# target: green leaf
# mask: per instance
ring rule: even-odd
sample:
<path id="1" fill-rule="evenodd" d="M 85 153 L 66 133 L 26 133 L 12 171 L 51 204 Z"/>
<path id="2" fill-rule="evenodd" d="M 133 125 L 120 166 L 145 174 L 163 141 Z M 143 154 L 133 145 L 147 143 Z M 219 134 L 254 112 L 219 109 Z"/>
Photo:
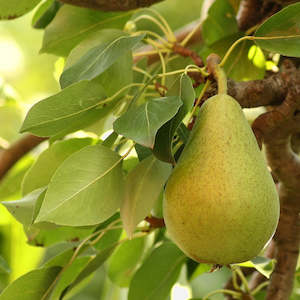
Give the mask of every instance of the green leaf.
<path id="1" fill-rule="evenodd" d="M 11 271 L 9 266 L 5 259 L 0 255 L 0 275 L 2 272 L 2 274 L 4 273 L 9 274 Z"/>
<path id="2" fill-rule="evenodd" d="M 78 228 L 62 226 L 57 226 L 53 225 L 53 228 L 39 228 L 41 224 L 35 224 L 26 230 L 26 234 L 28 238 L 28 244 L 36 246 L 47 247 L 57 243 L 64 242 L 70 242 L 77 241 L 87 236 L 93 232 L 94 228 L 82 228 L 78 227 Z"/>
<path id="3" fill-rule="evenodd" d="M 230 3 L 226 0 L 215 0 L 209 9 L 207 17 L 203 23 L 202 28 L 203 38 L 206 45 L 208 46 L 225 37 L 238 32 L 238 28 L 234 10 Z"/>
<path id="4" fill-rule="evenodd" d="M 52 21 L 59 9 L 62 5 L 62 3 L 55 0 L 47 0 L 39 6 L 34 15 L 32 21 L 32 26 L 37 29 L 43 29 L 48 26 L 51 21 Z"/>
<path id="5" fill-rule="evenodd" d="M 58 12 L 54 19 L 47 28 L 46 28 L 41 52 L 51 53 L 60 56 L 67 56 L 71 49 L 84 39 L 89 37 L 90 34 L 101 29 L 110 28 L 122 29 L 125 24 L 132 14 L 132 12 L 107 12 L 99 11 L 68 5 L 64 5 Z"/>
<path id="6" fill-rule="evenodd" d="M 175 82 L 173 86 L 168 93 L 167 96 L 179 96 L 183 104 L 175 116 L 161 127 L 158 131 L 155 139 L 155 143 L 153 151 L 154 155 L 163 161 L 173 163 L 174 159 L 172 153 L 172 141 L 175 133 L 179 125 L 185 116 L 191 109 L 193 105 L 195 98 L 195 94 L 192 83 L 191 79 L 187 75 L 183 74 L 178 81 Z"/>
<path id="7" fill-rule="evenodd" d="M 105 71 L 105 72 L 98 76 L 96 81 L 103 87 L 107 96 L 111 96 L 117 92 L 123 87 L 131 83 L 133 79 L 132 65 L 133 63 L 132 55 L 130 51 L 125 52 Z M 126 36 L 124 32 L 120 30 L 114 29 L 105 29 L 94 32 L 76 46 L 71 52 L 67 59 L 65 66 L 65 70 L 69 69 L 75 64 L 90 50 L 94 47 L 112 42 L 116 39 L 122 36 Z"/>
<path id="8" fill-rule="evenodd" d="M 208 272 L 212 269 L 213 265 L 202 263 L 200 263 L 193 273 L 190 279 L 191 282 L 193 280 L 204 273 Z"/>
<path id="9" fill-rule="evenodd" d="M 151 155 L 139 163 L 128 175 L 125 182 L 125 189 L 123 202 L 121 206 L 121 216 L 123 224 L 128 236 L 131 237 L 137 224 L 145 218 L 151 211 L 155 203 L 158 199 L 161 191 L 172 170 L 172 165 L 159 161 L 152 155 Z"/>
<path id="10" fill-rule="evenodd" d="M 70 285 L 73 281 L 89 263 L 90 259 L 91 261 L 91 256 L 85 256 L 81 257 L 77 257 L 68 268 L 66 268 L 60 277 L 53 290 L 51 293 L 51 300 L 57 300 L 61 299 L 61 295 L 65 288 Z"/>
<path id="11" fill-rule="evenodd" d="M 97 270 L 108 258 L 112 253 L 116 246 L 116 245 L 111 246 L 105 249 L 99 253 L 91 260 L 89 262 L 81 271 L 76 278 L 64 291 L 62 295 L 63 296 L 77 285 L 83 280 Z"/>
<path id="12" fill-rule="evenodd" d="M 0 300 L 14 300 L 18 299 L 27 300 L 41 300 L 45 293 L 51 285 L 61 270 L 61 267 L 52 267 L 50 268 L 44 268 L 35 270 L 28 273 L 20 277 L 16 280 L 11 283 L 8 287 L 4 289 L 0 296 Z"/>
<path id="13" fill-rule="evenodd" d="M 93 82 L 83 81 L 67 88 L 58 93 L 35 104 L 29 111 L 25 119 L 21 129 L 21 132 L 29 131 L 40 136 L 49 136 L 57 134 L 59 131 L 63 130 L 75 121 L 80 120 L 84 121 L 89 111 L 96 112 L 102 110 L 100 108 L 106 97 L 103 87 Z"/>
<path id="14" fill-rule="evenodd" d="M 19 17 L 25 14 L 33 9 L 41 0 L 12 0 L 6 1 L 8 0 L 0 0 L 0 19 L 14 19 Z"/>
<path id="15" fill-rule="evenodd" d="M 34 158 L 28 155 L 26 155 L 21 159 L 14 165 L 0 182 L 0 200 L 13 200 L 18 199 L 22 197 L 21 192 L 21 184 L 24 176 L 33 163 L 34 162 Z"/>
<path id="16" fill-rule="evenodd" d="M 139 262 L 141 259 L 145 249 L 145 241 L 146 237 L 139 237 L 141 238 L 136 238 L 124 242 L 120 245 L 115 250 L 111 256 L 108 261 L 108 268 L 107 273 L 111 281 L 116 284 L 122 287 L 125 287 L 129 285 L 131 278 L 135 271 Z"/>
<path id="17" fill-rule="evenodd" d="M 133 48 L 143 39 L 144 35 L 140 35 L 138 36 L 122 36 L 109 43 L 102 44 L 102 43 L 94 47 L 88 51 L 73 65 L 62 73 L 60 80 L 61 87 L 64 88 L 76 82 L 84 80 L 91 80 L 95 78 L 106 70 L 121 57 L 125 54 L 129 52 Z"/>
<path id="18" fill-rule="evenodd" d="M 180 97 L 176 96 L 172 96 L 160 98 L 152 99 L 141 105 L 137 107 L 131 109 L 125 113 L 118 119 L 114 123 L 114 130 L 118 133 L 128 138 L 132 139 L 138 143 L 151 148 L 154 146 L 155 135 L 160 127 L 174 116 L 178 111 L 182 104 Z"/>
<path id="19" fill-rule="evenodd" d="M 47 186 L 51 178 L 58 167 L 67 157 L 83 148 L 84 147 L 92 144 L 94 139 L 88 138 L 74 138 L 66 140 L 57 142 L 51 145 L 50 147 L 40 154 L 36 161 L 33 165 L 29 170 L 25 176 L 22 185 L 22 191 L 24 195 L 26 195 L 31 192 L 37 189 L 42 187 Z"/>
<path id="20" fill-rule="evenodd" d="M 148 300 L 152 299 L 159 300 L 165 300 L 167 297 L 173 285 L 176 281 L 179 275 L 182 266 L 185 260 L 185 256 L 173 243 L 165 243 L 154 250 L 137 271 L 131 281 L 128 297 L 128 300 Z"/>
<path id="21" fill-rule="evenodd" d="M 15 201 L 3 201 L 2 203 L 13 216 L 26 227 L 30 226 L 32 224 L 34 217 L 35 206 L 39 198 L 44 195 L 45 189 L 46 188 L 40 188 L 33 191 L 23 198 L 23 199 Z"/>
<path id="22" fill-rule="evenodd" d="M 300 57 L 300 3 L 295 3 L 284 8 L 280 11 L 269 18 L 259 27 L 255 33 L 255 37 L 267 38 L 265 39 L 255 39 L 255 43 L 262 48 L 273 52 L 288 56 Z"/>
<path id="23" fill-rule="evenodd" d="M 263 79 L 265 74 L 265 58 L 263 53 L 260 48 L 254 45 L 252 41 L 246 40 L 237 45 L 225 63 L 224 68 L 228 77 L 234 80 L 241 81 L 260 79 Z M 241 37 L 240 33 L 227 37 L 217 42 L 210 47 L 214 53 L 218 54 L 222 58 L 234 41 Z"/>
<path id="24" fill-rule="evenodd" d="M 70 156 L 59 167 L 52 178 L 39 214 L 36 221 L 48 221 L 59 225 L 80 226 L 93 225 L 102 222 L 111 216 L 119 208 L 122 191 L 123 179 L 120 156 L 106 147 L 99 145 L 88 146 Z"/>
<path id="25" fill-rule="evenodd" d="M 240 266 L 254 268 L 263 275 L 267 278 L 269 279 L 275 267 L 276 260 L 263 257 L 259 257 L 259 256 L 249 261 L 242 263 L 236 264 Z"/>

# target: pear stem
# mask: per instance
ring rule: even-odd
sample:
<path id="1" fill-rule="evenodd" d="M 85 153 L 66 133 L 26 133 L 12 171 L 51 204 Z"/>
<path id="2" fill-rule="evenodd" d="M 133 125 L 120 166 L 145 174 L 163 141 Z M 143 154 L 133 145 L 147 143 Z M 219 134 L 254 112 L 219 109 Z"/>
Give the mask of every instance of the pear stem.
<path id="1" fill-rule="evenodd" d="M 213 53 L 207 57 L 207 68 L 210 74 L 214 77 L 218 84 L 218 94 L 227 94 L 227 78 L 225 72 L 221 66 L 220 63 L 220 57 L 217 55 Z"/>
<path id="2" fill-rule="evenodd" d="M 217 78 L 218 86 L 218 94 L 227 94 L 227 78 L 224 70 L 219 66 L 221 65 L 217 65 L 215 69 L 215 74 Z"/>

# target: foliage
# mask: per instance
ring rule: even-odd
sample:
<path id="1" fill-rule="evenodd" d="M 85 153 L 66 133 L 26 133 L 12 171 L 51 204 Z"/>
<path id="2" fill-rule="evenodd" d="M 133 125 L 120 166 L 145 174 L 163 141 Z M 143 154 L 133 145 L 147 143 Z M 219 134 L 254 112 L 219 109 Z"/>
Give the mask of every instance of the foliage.
<path id="1" fill-rule="evenodd" d="M 102 276 L 103 289 L 88 297 L 102 300 L 121 299 L 121 288 L 125 289 L 129 300 L 152 299 L 167 299 L 173 286 L 181 278 L 182 270 L 188 269 L 185 276 L 190 285 L 214 267 L 204 263 L 196 264 L 172 243 L 164 227 L 155 225 L 161 216 L 164 186 L 187 141 L 191 121 L 197 114 L 197 107 L 209 85 L 207 69 L 194 63 L 194 55 L 184 58 L 174 50 L 176 29 L 200 17 L 201 1 L 191 1 L 189 5 L 170 0 L 154 5 L 152 9 L 122 12 L 105 12 L 63 4 L 55 0 L 47 0 L 38 6 L 32 21 L 33 27 L 45 30 L 41 52 L 63 57 L 65 64 L 59 79 L 61 91 L 32 105 L 21 126 L 22 114 L 17 101 L 0 94 L 0 119 L 7 125 L 0 127 L 0 147 L 4 148 L 18 137 L 18 131 L 50 138 L 35 158 L 27 157 L 23 165 L 16 165 L 0 184 L 0 198 L 7 209 L 24 227 L 29 243 L 46 248 L 45 260 L 37 269 L 24 275 L 6 287 L 0 295 L 0 300 L 17 299 L 75 299 L 87 286 L 92 290 L 93 276 Z M 233 1 L 216 0 L 210 8 L 202 26 L 203 41 L 191 46 L 192 51 L 204 61 L 209 54 L 216 53 L 223 59 L 221 63 L 229 78 L 236 80 L 262 79 L 265 74 L 268 60 L 276 54 L 300 57 L 300 4 L 296 3 L 283 9 L 250 32 L 240 32 L 236 20 L 236 11 Z M 6 19 L 21 16 L 38 5 L 40 1 L 0 1 L 0 19 Z M 256 258 L 239 266 L 256 269 L 268 278 L 274 267 L 274 260 Z M 10 273 L 10 265 L 0 255 L 0 273 Z M 193 35 L 188 35 L 179 45 L 184 49 Z M 244 280 L 239 267 L 234 265 L 232 272 Z M 154 54 L 156 61 L 147 63 L 142 57 Z M 193 73 L 203 78 L 199 83 Z M 204 296 L 198 293 L 195 297 Z"/>

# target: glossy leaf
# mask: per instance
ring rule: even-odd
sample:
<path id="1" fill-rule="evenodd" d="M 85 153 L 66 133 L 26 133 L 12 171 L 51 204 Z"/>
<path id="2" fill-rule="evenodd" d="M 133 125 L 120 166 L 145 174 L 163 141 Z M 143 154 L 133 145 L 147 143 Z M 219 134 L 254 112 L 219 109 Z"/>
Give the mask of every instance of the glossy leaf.
<path id="1" fill-rule="evenodd" d="M 84 80 L 91 80 L 95 78 L 106 70 L 121 57 L 128 52 L 133 48 L 143 39 L 144 35 L 140 35 L 138 36 L 122 36 L 116 39 L 110 43 L 97 45 L 88 51 L 73 65 L 62 73 L 60 80 L 61 87 L 64 88 L 76 82 Z"/>
<path id="2" fill-rule="evenodd" d="M 125 24 L 132 14 L 132 12 L 107 12 L 99 11 L 68 5 L 64 5 L 59 11 L 52 22 L 46 28 L 41 52 L 51 53 L 60 56 L 67 56 L 71 49 L 84 39 L 87 38 L 92 33 L 101 29 L 112 28 L 122 29 Z"/>
<path id="3" fill-rule="evenodd" d="M 22 199 L 21 200 L 2 202 L 2 203 L 14 217 L 26 227 L 27 227 L 32 224 L 34 217 L 35 206 L 40 196 L 45 192 L 45 188 L 40 188 L 33 191 Z"/>
<path id="4" fill-rule="evenodd" d="M 193 105 L 195 98 L 195 94 L 192 83 L 191 79 L 187 75 L 183 74 L 178 81 L 175 82 L 173 86 L 168 93 L 167 96 L 179 96 L 183 104 L 180 108 L 176 115 L 159 129 L 157 134 L 155 138 L 155 143 L 153 151 L 156 157 L 163 161 L 173 163 L 174 159 L 172 153 L 172 141 L 175 133 L 178 127 L 185 116 L 191 109 Z"/>
<path id="5" fill-rule="evenodd" d="M 61 270 L 61 267 L 53 267 L 47 268 L 37 269 L 26 274 L 20 277 L 16 280 L 11 283 L 0 295 L 0 300 L 14 300 L 18 299 L 27 300 L 41 300 Z"/>
<path id="6" fill-rule="evenodd" d="M 59 131 L 63 130 L 76 120 L 84 120 L 88 111 L 96 112 L 100 110 L 101 103 L 105 100 L 106 96 L 102 86 L 93 82 L 83 81 L 67 88 L 58 93 L 35 104 L 29 111 L 25 119 L 20 132 L 28 131 L 40 136 L 49 136 L 57 134 Z"/>
<path id="7" fill-rule="evenodd" d="M 300 3 L 295 3 L 284 8 L 277 13 L 273 15 L 269 18 L 256 30 L 255 35 L 257 37 L 265 37 L 266 39 L 255 39 L 256 44 L 262 48 L 267 50 L 287 56 L 291 56 L 300 57 Z M 270 37 L 273 39 L 268 39 Z"/>
<path id="8" fill-rule="evenodd" d="M 8 1 L 4 0 L 0 0 L 0 20 L 5 19 L 9 20 L 17 18 L 25 14 L 33 9 L 41 0 L 10 0 Z"/>
<path id="9" fill-rule="evenodd" d="M 144 252 L 145 246 L 145 237 L 139 237 L 141 238 L 136 238 L 124 242 L 120 245 L 116 249 L 111 256 L 108 261 L 108 268 L 107 273 L 111 281 L 116 284 L 122 287 L 128 286 L 130 282 L 132 276 L 136 270 L 137 266 L 141 259 Z"/>
<path id="10" fill-rule="evenodd" d="M 125 113 L 118 119 L 114 123 L 114 130 L 118 133 L 128 138 L 132 139 L 138 143 L 147 147 L 153 147 L 156 133 L 160 127 L 174 116 L 178 111 L 182 104 L 180 97 L 172 96 L 170 97 L 166 97 L 154 99 L 150 100 L 143 104 L 137 107 L 131 109 Z"/>
<path id="11" fill-rule="evenodd" d="M 166 299 L 173 285 L 176 281 L 179 275 L 182 266 L 185 260 L 185 256 L 173 243 L 163 243 L 160 247 L 156 248 L 137 271 L 131 281 L 128 297 L 128 300 L 152 300 L 150 299 L 162 300 Z"/>
<path id="12" fill-rule="evenodd" d="M 123 223 L 123 225 L 129 237 L 131 237 L 137 224 L 145 218 L 150 212 L 158 198 L 162 189 L 172 170 L 171 165 L 160 161 L 151 155 L 139 163 L 128 175 L 125 182 L 125 189 L 123 202 L 121 206 L 121 216 Z"/>
<path id="13" fill-rule="evenodd" d="M 234 33 L 238 32 L 238 28 L 237 23 L 235 16 L 235 12 L 229 1 L 225 0 L 215 0 L 209 9 L 207 17 L 203 23 L 202 28 L 203 38 L 206 45 L 210 45 L 219 40 Z"/>
<path id="14" fill-rule="evenodd" d="M 57 142 L 51 145 L 50 147 L 40 154 L 36 161 L 27 173 L 24 178 L 22 185 L 22 191 L 24 195 L 26 195 L 31 192 L 37 189 L 48 185 L 52 176 L 58 167 L 67 157 L 83 148 L 84 147 L 92 144 L 93 140 L 90 138 L 74 139 L 76 138 Z"/>
<path id="15" fill-rule="evenodd" d="M 122 191 L 123 181 L 120 156 L 106 147 L 99 145 L 85 147 L 72 155 L 63 162 L 57 170 L 51 180 L 42 206 L 36 221 L 48 221 L 59 225 L 80 226 L 93 225 L 102 222 L 112 215 L 119 208 Z"/>
<path id="16" fill-rule="evenodd" d="M 132 65 L 133 63 L 132 55 L 130 51 L 127 51 L 122 54 L 117 60 L 94 80 L 101 85 L 104 89 L 107 96 L 111 96 L 118 92 L 122 87 L 127 85 L 131 83 L 133 79 Z M 76 46 L 71 52 L 67 59 L 64 70 L 71 68 L 74 64 L 78 63 L 82 56 L 86 54 L 88 51 L 97 46 L 106 44 L 112 42 L 118 38 L 126 36 L 124 32 L 120 30 L 114 29 L 105 29 L 94 32 Z"/>

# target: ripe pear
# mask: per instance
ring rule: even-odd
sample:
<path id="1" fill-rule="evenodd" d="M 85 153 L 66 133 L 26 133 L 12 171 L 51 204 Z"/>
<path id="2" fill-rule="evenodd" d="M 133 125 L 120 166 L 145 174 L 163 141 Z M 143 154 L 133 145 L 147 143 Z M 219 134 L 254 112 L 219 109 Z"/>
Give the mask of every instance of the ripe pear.
<path id="1" fill-rule="evenodd" d="M 190 138 L 184 150 L 167 183 L 163 205 L 164 218 L 169 235 L 172 239 L 186 255 L 199 262 L 210 263 L 224 265 L 247 261 L 258 255 L 273 235 L 279 219 L 279 201 L 275 186 L 264 159 L 257 144 L 255 137 L 237 101 L 228 95 L 220 94 L 209 98 L 201 108 L 195 125 Z"/>

